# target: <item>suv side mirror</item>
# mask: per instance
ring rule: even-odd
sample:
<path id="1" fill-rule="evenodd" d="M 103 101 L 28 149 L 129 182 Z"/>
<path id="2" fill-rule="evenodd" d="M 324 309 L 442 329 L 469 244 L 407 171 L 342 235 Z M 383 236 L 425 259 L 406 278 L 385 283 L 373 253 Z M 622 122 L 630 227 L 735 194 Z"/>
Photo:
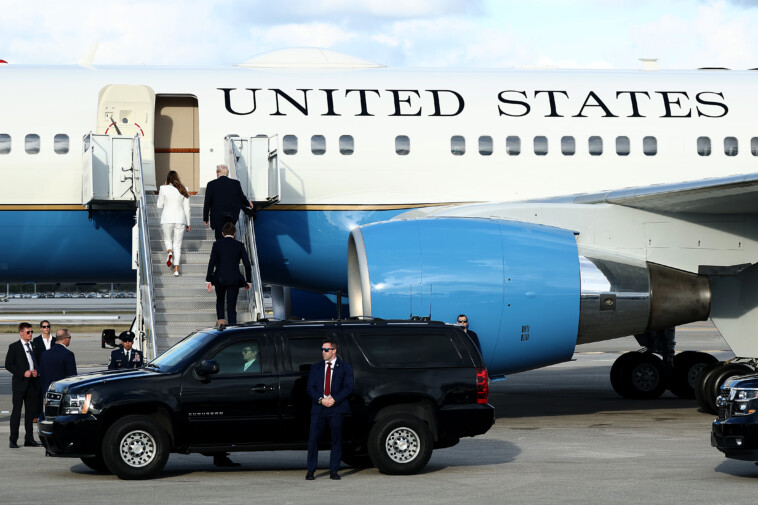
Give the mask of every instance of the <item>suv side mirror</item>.
<path id="1" fill-rule="evenodd" d="M 116 337 L 116 333 L 114 329 L 103 329 L 101 337 L 101 348 L 113 348 L 117 347 L 115 341 Z"/>
<path id="2" fill-rule="evenodd" d="M 199 364 L 195 366 L 194 370 L 197 375 L 201 377 L 205 377 L 211 375 L 219 373 L 219 366 L 216 360 L 202 360 Z"/>

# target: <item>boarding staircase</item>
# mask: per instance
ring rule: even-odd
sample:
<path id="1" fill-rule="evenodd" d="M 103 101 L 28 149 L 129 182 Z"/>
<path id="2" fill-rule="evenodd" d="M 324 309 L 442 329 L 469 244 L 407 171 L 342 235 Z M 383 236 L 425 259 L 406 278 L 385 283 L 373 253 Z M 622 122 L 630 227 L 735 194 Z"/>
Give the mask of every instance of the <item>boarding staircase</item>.
<path id="1" fill-rule="evenodd" d="M 136 224 L 133 235 L 133 266 L 137 272 L 137 312 L 133 329 L 139 336 L 139 344 L 148 359 L 152 359 L 197 329 L 216 325 L 215 292 L 207 293 L 205 278 L 215 233 L 202 222 L 204 191 L 190 197 L 191 231 L 184 233 L 178 278 L 166 264 L 167 255 L 160 227 L 161 209 L 157 208 L 157 196 L 154 168 L 150 162 L 143 164 L 139 137 L 92 135 L 85 136 L 84 158 L 83 205 L 90 207 L 106 207 L 130 202 L 136 205 Z M 258 208 L 279 202 L 280 184 L 277 155 L 278 137 L 257 137 L 245 139 L 229 135 L 225 140 L 225 161 L 230 170 L 230 177 L 239 179 L 244 191 Z M 249 291 L 241 289 L 237 309 L 239 323 L 264 318 L 263 294 L 252 218 L 240 213 L 236 238 L 245 244 L 253 268 L 252 285 Z"/>

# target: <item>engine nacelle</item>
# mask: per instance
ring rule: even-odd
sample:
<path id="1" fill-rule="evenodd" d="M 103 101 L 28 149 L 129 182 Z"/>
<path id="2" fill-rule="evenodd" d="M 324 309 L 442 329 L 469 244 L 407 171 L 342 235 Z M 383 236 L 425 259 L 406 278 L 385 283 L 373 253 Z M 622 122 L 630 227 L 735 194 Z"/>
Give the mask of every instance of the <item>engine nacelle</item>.
<path id="1" fill-rule="evenodd" d="M 546 226 L 512 221 L 476 218 L 424 218 L 381 222 L 356 228 L 351 233 L 348 246 L 348 288 L 351 314 L 388 318 L 427 316 L 437 320 L 454 321 L 458 314 L 465 313 L 479 337 L 483 355 L 491 374 L 512 373 L 570 360 L 577 344 L 638 333 L 707 318 L 710 295 L 705 277 L 624 258 L 581 256 L 573 231 Z"/>

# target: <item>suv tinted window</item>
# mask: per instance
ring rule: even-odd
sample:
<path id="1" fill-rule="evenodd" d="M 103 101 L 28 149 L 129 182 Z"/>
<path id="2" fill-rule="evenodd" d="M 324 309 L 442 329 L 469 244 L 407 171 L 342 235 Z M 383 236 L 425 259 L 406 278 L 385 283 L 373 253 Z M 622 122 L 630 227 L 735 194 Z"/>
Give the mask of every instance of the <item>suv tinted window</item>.
<path id="1" fill-rule="evenodd" d="M 261 341 L 257 340 L 247 340 L 233 343 L 223 348 L 211 358 L 216 360 L 219 366 L 219 371 L 218 376 L 234 375 L 239 374 L 253 374 L 270 371 L 268 365 L 265 346 L 261 345 Z M 255 361 L 245 369 L 245 364 L 252 359 L 255 354 Z"/>
<path id="2" fill-rule="evenodd" d="M 286 344 L 284 348 L 289 350 L 289 354 L 287 366 L 290 371 L 297 371 L 301 372 L 308 371 L 312 365 L 321 359 L 321 344 L 324 339 L 332 336 L 325 332 L 315 332 L 307 335 L 297 336 L 286 336 L 285 339 Z M 340 350 L 338 348 L 338 356 L 341 356 Z"/>
<path id="3" fill-rule="evenodd" d="M 463 359 L 455 344 L 448 333 L 438 332 L 410 331 L 406 333 L 396 328 L 391 330 L 381 330 L 374 332 L 362 332 L 356 335 L 356 341 L 359 347 L 371 365 L 377 367 L 411 368 L 424 367 L 454 367 L 463 365 Z"/>

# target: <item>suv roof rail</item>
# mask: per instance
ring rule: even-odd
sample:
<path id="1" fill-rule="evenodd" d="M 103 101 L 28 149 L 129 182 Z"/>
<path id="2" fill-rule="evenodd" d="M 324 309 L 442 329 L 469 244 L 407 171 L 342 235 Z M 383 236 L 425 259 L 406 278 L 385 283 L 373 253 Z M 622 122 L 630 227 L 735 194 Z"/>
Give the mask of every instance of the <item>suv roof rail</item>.
<path id="1" fill-rule="evenodd" d="M 352 316 L 346 319 L 349 320 L 358 320 L 377 321 L 384 321 L 384 319 L 371 316 L 362 315 L 358 315 L 356 316 Z"/>

